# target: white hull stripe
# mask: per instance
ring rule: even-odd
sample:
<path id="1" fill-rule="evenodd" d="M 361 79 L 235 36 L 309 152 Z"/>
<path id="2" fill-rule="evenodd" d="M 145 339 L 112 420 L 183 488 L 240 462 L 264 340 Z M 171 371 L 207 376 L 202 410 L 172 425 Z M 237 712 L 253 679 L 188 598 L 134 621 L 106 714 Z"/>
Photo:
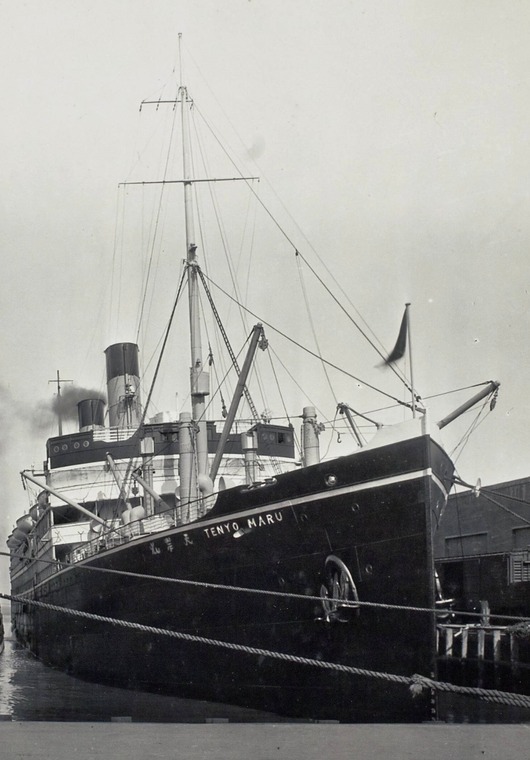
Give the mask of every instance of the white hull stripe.
<path id="1" fill-rule="evenodd" d="M 209 520 L 202 520 L 173 528 L 135 538 L 131 538 L 128 542 L 91 556 L 74 564 L 51 577 L 56 577 L 71 568 L 85 564 L 102 555 L 108 556 L 120 552 L 127 546 L 138 546 L 166 536 L 185 533 L 206 528 L 229 520 L 234 522 L 255 515 L 266 512 L 281 510 L 305 504 L 363 491 L 411 481 L 426 477 L 430 477 L 446 499 L 448 494 L 440 479 L 432 472 L 432 468 L 425 469 L 389 477 L 322 491 L 297 498 L 273 502 L 252 509 L 234 513 L 221 515 Z M 50 578 L 46 578 L 38 587 L 45 584 Z M 269 486 L 263 486 L 266 490 Z"/>
<path id="2" fill-rule="evenodd" d="M 400 475 L 332 489 L 296 498 L 273 502 L 249 510 L 221 515 L 211 519 L 195 522 L 143 536 L 137 539 L 132 539 L 130 543 L 136 545 L 152 541 L 154 537 L 178 534 L 188 532 L 192 530 L 199 530 L 231 520 L 235 522 L 239 520 L 266 512 L 281 510 L 306 504 L 375 488 L 380 488 L 390 485 L 406 482 L 424 477 L 432 477 L 435 483 L 447 498 L 447 493 L 441 482 L 432 472 L 430 468 Z M 126 544 L 111 549 L 109 553 L 116 552 Z M 90 559 L 98 555 L 93 555 Z"/>
<path id="3" fill-rule="evenodd" d="M 447 493 L 441 482 L 432 472 L 431 468 L 422 470 L 372 481 L 368 481 L 354 485 L 350 485 L 339 488 L 331 488 L 325 491 L 321 491 L 296 498 L 270 503 L 266 505 L 230 515 L 225 515 L 224 520 L 228 518 L 235 520 L 256 514 L 264 511 L 279 510 L 289 507 L 299 506 L 305 504 L 363 491 L 370 489 L 383 487 L 410 481 L 424 477 L 432 477 L 435 483 L 447 498 Z M 223 516 L 211 520 L 201 521 L 200 527 L 222 522 Z"/>
<path id="4" fill-rule="evenodd" d="M 449 498 L 448 497 L 448 491 L 440 480 L 431 470 L 430 475 L 433 480 L 435 484 L 440 490 L 445 499 Z"/>

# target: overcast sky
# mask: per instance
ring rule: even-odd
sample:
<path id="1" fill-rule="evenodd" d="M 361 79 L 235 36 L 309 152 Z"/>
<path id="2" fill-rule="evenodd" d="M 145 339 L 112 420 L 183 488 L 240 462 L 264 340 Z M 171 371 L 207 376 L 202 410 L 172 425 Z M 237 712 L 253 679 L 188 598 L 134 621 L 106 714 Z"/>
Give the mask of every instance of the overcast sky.
<path id="1" fill-rule="evenodd" d="M 141 143 L 153 129 L 153 115 L 138 114 L 140 100 L 174 93 L 178 32 L 182 32 L 185 79 L 200 109 L 227 113 L 258 169 L 274 188 L 300 229 L 285 214 L 289 235 L 313 264 L 323 258 L 359 311 L 389 348 L 396 337 L 404 302 L 412 302 L 415 378 L 422 395 L 429 395 L 497 378 L 502 384 L 497 408 L 478 429 L 458 463 L 461 477 L 490 483 L 529 475 L 528 448 L 530 423 L 528 341 L 530 153 L 530 10 L 527 3 L 501 0 L 369 2 L 333 0 L 0 0 L 1 185 L 0 202 L 2 401 L 2 510 L 0 534 L 6 534 L 28 502 L 19 484 L 19 470 L 42 463 L 48 431 L 38 417 L 39 404 L 52 398 L 55 372 L 86 387 L 101 387 L 104 349 L 111 340 L 132 339 L 134 330 L 122 327 L 106 301 L 115 248 L 119 181 L 133 177 Z M 394 381 L 375 367 L 378 358 L 358 349 L 347 325 L 336 328 L 329 301 L 310 292 L 322 353 L 354 374 L 399 393 Z M 258 310 L 272 301 L 283 329 L 289 319 L 290 287 L 282 279 L 292 247 L 271 237 Z M 131 302 L 137 298 L 133 254 L 122 277 Z M 340 399 L 366 409 L 362 390 L 340 385 Z M 275 290 L 267 277 L 281 274 Z"/>

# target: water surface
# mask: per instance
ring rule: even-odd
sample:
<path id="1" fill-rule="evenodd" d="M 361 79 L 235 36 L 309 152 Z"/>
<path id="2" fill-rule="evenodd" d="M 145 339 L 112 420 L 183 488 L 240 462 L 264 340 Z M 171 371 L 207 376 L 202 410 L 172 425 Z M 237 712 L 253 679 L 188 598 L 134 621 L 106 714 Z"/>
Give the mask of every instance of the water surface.
<path id="1" fill-rule="evenodd" d="M 9 616 L 4 611 L 4 623 L 6 630 L 5 650 L 0 656 L 0 717 L 17 721 L 108 721 L 121 718 L 130 718 L 136 722 L 164 722 L 203 723 L 216 720 L 228 720 L 232 722 L 283 722 L 281 718 L 275 715 L 235 706 L 133 691 L 86 682 L 44 665 L 27 651 L 10 638 Z"/>

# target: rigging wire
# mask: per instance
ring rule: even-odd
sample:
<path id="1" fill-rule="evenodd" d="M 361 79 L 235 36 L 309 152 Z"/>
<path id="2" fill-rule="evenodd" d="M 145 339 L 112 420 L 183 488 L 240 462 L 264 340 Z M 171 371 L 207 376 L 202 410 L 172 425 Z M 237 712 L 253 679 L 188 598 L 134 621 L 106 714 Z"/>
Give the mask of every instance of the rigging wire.
<path id="1" fill-rule="evenodd" d="M 294 248 L 300 273 L 301 272 L 300 261 L 303 261 L 312 273 L 350 320 L 354 324 L 382 358 L 384 358 L 383 354 L 373 343 L 332 292 L 326 284 L 296 247 L 285 230 L 273 216 L 269 210 L 265 205 L 251 184 L 245 179 L 252 195 L 262 206 L 286 239 Z M 233 266 L 228 249 L 226 238 L 226 233 L 223 228 L 219 216 L 219 210 L 218 203 L 213 192 L 210 183 L 209 185 L 212 202 L 218 221 L 219 228 L 227 262 L 236 294 L 237 294 L 237 287 L 233 270 Z M 239 174 L 242 175 L 235 162 L 231 157 L 217 136 L 209 122 L 194 103 L 193 114 L 197 112 L 205 125 Z M 317 341 L 317 346 L 319 357 L 323 366 L 328 382 L 333 394 L 333 389 L 326 368 L 331 363 L 323 361 Z M 206 166 L 206 161 L 200 139 L 197 139 L 201 153 L 203 165 Z M 250 311 L 241 305 L 239 294 L 237 299 L 232 299 L 239 307 L 241 314 L 243 310 Z M 166 167 L 164 173 L 164 180 L 167 175 L 167 168 L 170 152 L 169 148 L 166 158 Z M 395 398 L 389 394 L 386 394 L 373 386 L 366 383 L 364 384 L 391 398 Z M 315 253 L 330 275 L 333 276 L 316 251 Z M 197 138 L 199 135 L 195 115 L 193 121 L 195 127 Z M 409 404 L 395 399 L 397 403 L 408 408 Z M 173 137 L 173 130 L 175 122 L 175 117 L 173 119 L 171 138 Z M 307 295 L 305 291 L 305 287 L 302 283 L 303 288 L 307 306 Z M 347 294 L 344 294 L 352 307 L 356 309 L 347 296 Z M 345 373 L 357 380 L 358 379 L 346 372 Z M 340 288 L 340 284 L 333 278 L 335 282 Z M 360 317 L 362 318 L 358 311 L 356 310 Z M 313 331 L 314 333 L 314 326 L 312 323 Z M 395 367 L 391 367 L 395 372 Z"/>
<path id="2" fill-rule="evenodd" d="M 321 458 L 323 460 L 325 460 L 329 453 L 332 443 L 332 436 L 330 436 L 327 448 Z M 336 406 L 335 416 L 332 422 L 331 421 L 331 426 L 333 431 L 336 432 L 336 426 L 335 428 L 336 423 L 337 413 L 337 408 Z M 337 442 L 340 443 L 340 433 L 338 433 L 339 438 Z"/>
<path id="3" fill-rule="evenodd" d="M 236 268 L 232 259 L 230 246 L 228 240 L 228 236 L 224 227 L 218 199 L 214 182 L 207 183 L 210 197 L 225 258 L 233 289 L 237 297 L 236 305 L 237 304 L 242 324 L 245 332 L 248 332 L 248 325 L 245 314 L 240 305 L 241 300 L 240 290 L 236 275 Z M 203 168 L 207 176 L 209 176 L 208 165 L 203 147 L 201 138 L 193 112 L 193 124 Z M 266 396 L 262 379 L 260 374 L 256 371 L 256 378 L 263 405 L 267 406 Z M 198 209 L 199 207 L 197 193 L 196 196 L 196 203 Z M 203 242 L 204 249 L 206 252 L 206 247 Z M 245 180 L 248 186 L 249 180 Z"/>
<path id="4" fill-rule="evenodd" d="M 121 305 L 122 285 L 122 271 L 124 256 L 124 233 L 125 203 L 126 191 L 122 182 L 118 186 L 118 191 L 116 205 L 116 215 L 110 284 L 109 315 L 108 324 L 112 326 L 115 319 L 114 330 L 118 329 Z M 140 162 L 140 152 L 138 149 L 141 115 L 139 111 L 136 123 L 136 134 L 134 142 L 136 146 L 133 155 L 137 156 L 134 162 L 130 167 L 126 177 L 129 177 Z M 115 284 L 114 280 L 116 269 L 116 255 L 120 247 L 119 267 L 120 265 L 116 300 L 113 296 Z M 153 132 L 147 143 L 146 148 L 153 138 L 157 130 L 153 130 Z M 118 221 L 121 217 L 121 230 L 118 232 Z M 121 202 L 122 208 L 120 214 L 119 207 Z M 120 242 L 118 247 L 118 234 Z M 166 85 L 164 84 L 162 90 Z"/>
<path id="5" fill-rule="evenodd" d="M 254 594 L 258 596 L 267 596 L 286 599 L 297 599 L 310 602 L 321 602 L 326 601 L 326 597 L 252 587 L 207 582 L 176 577 L 156 575 L 133 571 L 122 570 L 83 563 L 78 565 L 77 569 L 92 572 L 170 583 L 177 585 L 215 590 Z M 342 605 L 353 608 L 362 607 L 369 608 L 435 614 L 447 612 L 463 617 L 480 620 L 483 616 L 482 612 L 463 610 L 446 610 L 435 607 L 426 607 L 359 600 L 341 600 Z M 520 615 L 510 615 L 491 613 L 491 618 L 502 621 L 511 622 L 529 621 L 528 616 Z M 66 569 L 64 565 L 56 560 L 51 560 L 40 557 L 33 557 L 33 562 L 52 565 L 61 570 Z M 0 550 L 0 556 L 11 557 L 10 553 Z M 20 596 L 27 594 L 29 592 L 24 592 Z"/>
<path id="6" fill-rule="evenodd" d="M 116 213 L 111 273 L 110 281 L 109 316 L 109 324 L 112 324 L 114 317 L 115 321 L 115 328 L 117 328 L 121 306 L 122 276 L 124 237 L 125 203 L 125 193 L 118 188 L 118 194 L 116 202 Z M 119 235 L 120 247 L 120 253 L 117 261 L 118 241 L 118 224 L 121 219 L 121 230 Z M 116 275 L 118 279 L 116 300 L 113 296 L 115 285 L 114 279 Z M 118 273 L 116 271 L 118 265 Z"/>
<path id="7" fill-rule="evenodd" d="M 218 383 L 217 388 L 214 393 L 210 394 L 210 398 L 208 402 L 205 407 L 204 412 L 200 419 L 196 421 L 199 422 L 203 420 L 206 414 L 210 409 L 217 394 L 221 395 L 220 393 L 220 389 L 227 379 L 229 374 L 232 370 L 234 366 L 229 366 L 226 370 L 220 381 Z M 249 340 L 249 335 L 236 356 L 235 354 L 236 367 L 238 366 L 237 361 L 243 351 Z M 253 421 L 255 422 L 259 421 L 259 418 L 255 419 L 253 417 Z"/>
<path id="8" fill-rule="evenodd" d="M 149 358 L 144 366 L 144 373 L 148 371 L 155 357 L 162 342 L 163 342 L 166 331 L 166 327 L 165 326 Z M 177 294 L 180 287 L 185 274 L 185 262 L 181 262 L 181 266 L 179 274 L 179 285 L 177 289 Z"/>
<path id="9" fill-rule="evenodd" d="M 204 288 L 213 313 L 216 320 L 234 368 L 239 375 L 240 369 L 235 356 L 227 334 L 214 301 L 210 290 L 205 280 L 208 279 L 200 267 L 196 268 Z M 245 384 L 243 392 L 253 415 L 256 421 L 259 421 L 260 417 L 246 384 Z"/>
<path id="10" fill-rule="evenodd" d="M 219 377 L 217 371 L 217 367 L 215 362 L 213 353 L 210 344 L 209 347 L 209 355 L 208 360 L 209 366 L 211 366 L 215 375 L 216 381 L 216 385 L 218 389 L 221 403 L 222 415 L 223 418 L 226 418 L 227 414 L 227 409 L 225 400 L 223 395 L 221 386 L 219 381 Z"/>
<path id="11" fill-rule="evenodd" d="M 488 493 L 500 497 L 530 506 L 530 501 L 514 496 L 510 494 L 506 494 L 501 492 L 495 491 L 488 487 L 487 489 L 482 489 L 481 488 L 481 492 L 484 490 Z"/>
<path id="12" fill-rule="evenodd" d="M 530 525 L 530 520 L 515 512 L 491 497 L 494 496 L 508 500 L 512 500 L 530 507 L 530 502 L 522 498 L 496 491 L 490 488 L 486 488 L 480 487 L 477 491 L 476 495 L 480 497 L 484 497 L 485 499 L 509 514 L 520 520 L 526 524 Z M 471 487 L 470 486 L 471 491 L 476 490 Z M 464 484 L 463 480 L 460 484 Z"/>
<path id="13" fill-rule="evenodd" d="M 259 416 L 250 396 L 246 383 L 244 384 L 242 395 L 248 393 L 247 400 L 250 399 L 250 404 L 252 404 L 253 422 L 258 424 L 261 420 L 261 417 Z M 208 403 L 205 408 L 202 416 L 197 422 L 203 420 L 207 412 L 210 408 L 217 394 L 220 393 L 221 384 L 219 384 L 217 390 L 212 394 Z M 234 355 L 233 366 L 240 372 L 237 360 L 245 347 L 250 341 L 252 335 L 252 331 L 247 337 L 237 356 Z M 279 461 L 275 455 L 271 453 L 269 455 L 271 464 L 276 473 L 278 474 L 282 471 Z M 270 443 L 267 441 L 262 441 L 263 445 L 270 451 Z M 224 382 L 228 374 L 233 368 L 229 367 L 221 382 Z"/>
<path id="14" fill-rule="evenodd" d="M 207 182 L 211 203 L 213 208 L 221 243 L 234 291 L 238 294 L 238 285 L 228 243 L 228 237 L 222 222 L 222 216 L 213 184 Z M 202 282 L 221 335 L 233 363 L 234 362 L 233 353 L 220 316 L 216 308 L 211 294 L 205 282 L 201 277 Z M 203 249 L 206 255 L 207 248 L 203 231 L 202 214 L 196 187 L 194 186 L 195 199 L 198 216 L 199 233 Z M 194 111 L 192 111 L 194 128 L 200 156 L 205 173 L 209 177 L 208 165 L 194 116 Z M 247 385 L 245 385 L 244 393 L 255 420 L 259 421 L 259 415 L 250 395 Z M 246 332 L 248 328 L 243 311 L 239 309 L 242 323 Z M 205 254 L 204 259 L 205 267 L 208 271 L 208 258 Z M 237 362 L 232 366 L 239 372 Z M 207 332 L 208 332 L 206 319 L 204 319 L 204 325 Z M 258 374 L 258 384 L 261 390 L 260 378 Z M 191 158 L 194 167 L 194 153 Z M 197 267 L 199 274 L 201 276 L 201 268 Z"/>
<path id="15" fill-rule="evenodd" d="M 455 490 L 455 494 L 456 509 L 458 530 L 460 550 L 460 556 L 463 557 L 464 553 L 463 538 L 461 520 L 461 506 L 459 497 L 459 493 Z"/>
<path id="16" fill-rule="evenodd" d="M 481 489 L 480 491 L 480 495 L 493 504 L 502 510 L 515 517 L 522 522 L 530 526 L 530 520 L 515 512 L 499 502 L 488 495 L 488 492 Z"/>
<path id="17" fill-rule="evenodd" d="M 325 359 L 301 344 L 276 327 L 266 320 L 260 317 L 247 307 L 241 304 L 241 307 L 259 321 L 308 354 L 318 359 L 332 368 L 340 372 L 344 375 L 394 401 L 398 405 L 410 408 L 410 404 L 399 399 L 387 392 L 382 390 L 347 371 L 332 362 Z M 237 302 L 235 298 L 205 275 L 203 276 L 227 297 L 233 301 Z"/>
<path id="18" fill-rule="evenodd" d="M 208 260 L 206 240 L 204 233 L 204 226 L 202 216 L 202 210 L 196 185 L 194 183 L 193 190 L 195 201 L 195 205 L 197 213 L 197 222 L 199 233 L 201 248 L 204 253 L 203 259 L 205 268 L 208 272 Z M 199 291 L 199 299 L 201 308 L 201 312 L 203 316 L 203 324 L 205 329 L 208 342 L 211 343 L 208 327 L 208 323 Z M 213 333 L 217 347 L 218 355 L 221 359 L 222 371 L 225 372 L 224 358 L 220 349 L 221 345 L 217 333 Z M 194 172 L 194 154 L 192 153 L 191 157 L 192 167 Z M 219 325 L 220 321 L 220 317 L 216 317 L 214 312 L 214 316 Z M 204 174 L 208 174 L 207 169 Z M 199 142 L 199 150 L 201 146 Z M 198 270 L 200 274 L 200 266 Z M 223 334 L 223 330 L 219 331 Z M 211 347 L 210 354 L 212 354 Z"/>
<path id="19" fill-rule="evenodd" d="M 452 450 L 449 455 L 453 458 L 455 454 L 454 461 L 456 463 L 462 454 L 471 436 L 479 426 L 489 415 L 487 414 L 479 421 L 480 418 L 485 408 L 489 403 L 489 399 L 487 398 L 484 403 L 479 409 L 477 414 L 460 440 Z M 459 447 L 460 449 L 459 453 L 455 455 Z"/>
<path id="20" fill-rule="evenodd" d="M 225 417 L 226 407 L 221 387 L 221 383 L 226 383 L 229 395 L 233 395 L 233 390 L 229 381 L 229 374 L 233 367 L 231 363 L 227 368 L 225 362 L 221 360 L 221 371 L 224 373 L 222 381 L 219 381 L 219 377 L 211 344 L 211 338 L 206 319 L 204 319 L 204 326 L 206 333 L 206 337 L 208 344 L 208 349 L 209 353 L 207 358 L 208 366 L 213 367 L 216 380 L 216 391 L 211 397 L 206 407 L 205 412 L 213 405 L 211 403 L 218 393 L 221 401 L 223 418 Z M 217 333 L 214 332 L 213 336 L 216 340 L 218 348 L 218 355 L 223 359 L 220 349 L 220 344 Z M 205 317 L 205 312 L 203 305 L 202 298 L 199 298 L 201 308 L 201 312 Z"/>
<path id="21" fill-rule="evenodd" d="M 276 387 L 282 403 L 283 409 L 285 413 L 285 417 L 290 425 L 290 419 L 283 394 L 281 388 L 276 371 L 272 358 L 272 355 L 269 344 L 267 344 L 267 355 L 269 356 L 269 360 L 274 379 L 275 379 Z"/>
<path id="22" fill-rule="evenodd" d="M 311 405 L 317 410 L 320 417 L 324 417 L 325 416 L 320 408 L 319 408 L 317 403 L 313 401 L 311 397 L 307 394 L 305 390 L 298 382 L 273 348 L 269 349 L 272 351 L 277 361 L 279 362 L 286 373 L 295 386 L 304 394 Z"/>
<path id="23" fill-rule="evenodd" d="M 314 322 L 312 312 L 310 308 L 302 269 L 300 265 L 300 260 L 299 256 L 296 256 L 297 268 L 298 274 L 306 308 L 306 310 L 317 352 L 321 362 L 324 373 L 334 401 L 336 402 L 337 397 L 330 379 L 326 364 L 322 360 L 322 355 Z"/>
<path id="24" fill-rule="evenodd" d="M 142 412 L 142 416 L 139 424 L 139 428 L 143 427 L 158 375 L 170 332 L 176 310 L 182 291 L 185 280 L 186 270 L 183 270 L 177 293 L 167 326 L 162 345 L 147 398 Z M 127 468 L 123 483 L 124 488 L 129 480 L 131 472 L 133 468 L 133 459 L 132 456 L 127 465 Z"/>
<path id="25" fill-rule="evenodd" d="M 296 255 L 297 267 L 307 313 L 313 336 L 317 350 L 328 385 L 335 404 L 337 403 L 337 394 L 336 394 L 327 369 L 326 365 L 322 360 L 322 355 L 314 322 L 312 311 L 310 307 L 302 269 L 299 256 Z M 328 446 L 323 458 L 327 456 L 333 439 L 330 437 L 328 442 Z M 335 431 L 335 419 L 332 425 L 332 430 Z"/>
<path id="26" fill-rule="evenodd" d="M 300 261 L 303 261 L 309 269 L 356 327 L 360 330 L 363 335 L 379 354 L 384 359 L 384 355 L 374 345 L 332 292 L 301 253 L 296 248 L 285 231 L 265 206 L 252 186 L 245 180 L 252 194 L 264 208 L 285 237 L 294 248 L 299 269 L 299 273 L 301 273 Z M 233 270 L 233 266 L 228 249 L 226 238 L 226 234 L 222 226 L 219 216 L 219 207 L 212 189 L 209 184 L 212 202 L 218 222 L 220 232 L 228 267 L 236 294 L 238 293 L 238 289 Z M 241 175 L 235 163 L 231 158 L 220 141 L 207 120 L 199 109 L 194 105 L 193 113 L 197 112 L 210 132 L 211 132 L 240 175 Z M 318 354 L 325 372 L 328 382 L 333 394 L 333 390 L 329 376 L 326 369 L 326 364 L 330 365 L 322 359 L 320 350 L 317 342 Z M 398 400 L 374 387 L 365 382 L 365 385 L 374 389 L 393 399 L 402 406 L 408 407 L 409 404 Z M 231 299 L 238 305 L 241 314 L 245 311 L 250 311 L 241 304 L 240 295 L 235 299 Z M 202 142 L 198 139 L 203 165 L 206 166 L 206 161 L 202 147 Z M 166 158 L 166 167 L 164 173 L 164 179 L 167 175 L 167 168 L 170 150 L 169 149 Z M 197 138 L 199 135 L 196 121 L 193 117 L 193 121 L 196 131 Z M 307 307 L 307 296 L 303 282 L 302 284 Z M 172 137 L 175 122 L 175 118 L 173 118 L 172 131 Z M 313 333 L 314 331 L 314 326 L 312 322 Z M 143 302 L 142 304 L 142 314 L 143 312 Z"/>
<path id="27" fill-rule="evenodd" d="M 324 261 L 320 256 L 290 212 L 261 168 L 257 161 L 253 158 L 253 162 L 265 180 L 282 207 L 294 224 L 327 272 L 366 327 L 380 345 L 384 353 L 386 353 L 386 349 L 362 316 Z M 199 75 L 209 91 L 213 99 L 218 105 L 224 117 L 246 153 L 248 154 L 248 149 L 245 143 L 224 107 L 223 102 L 220 101 L 215 92 L 210 86 L 206 78 L 190 50 L 186 46 L 186 54 L 193 63 Z M 213 129 L 208 123 L 204 115 L 197 109 L 199 114 L 227 157 L 238 172 L 238 167 L 215 133 Z M 295 247 L 286 234 L 280 228 L 286 239 Z M 397 368 L 393 367 L 394 370 L 398 375 Z M 273 222 L 279 226 L 274 218 Z M 403 382 L 407 383 L 402 377 Z M 258 197 L 260 204 L 262 203 Z"/>
<path id="28" fill-rule="evenodd" d="M 254 245 L 256 230 L 256 223 L 257 211 L 256 204 L 253 203 L 254 195 L 249 193 L 248 196 L 248 203 L 245 217 L 245 221 L 238 260 L 236 266 L 236 270 L 237 270 L 243 257 L 243 253 L 247 227 L 251 213 L 251 210 L 253 212 L 252 219 L 249 225 L 251 227 L 250 236 L 250 242 L 248 248 L 248 264 L 246 268 L 246 277 L 244 295 L 244 302 L 248 301 L 250 283 L 250 279 L 252 268 L 251 266 L 254 252 Z"/>
<path id="29" fill-rule="evenodd" d="M 230 251 L 228 241 L 228 237 L 224 226 L 222 222 L 222 218 L 216 193 L 214 183 L 208 182 L 207 186 L 219 233 L 222 247 L 231 281 L 235 292 L 239 295 L 237 281 L 232 260 L 230 255 Z M 195 118 L 193 118 L 193 124 L 195 128 L 195 133 L 202 163 L 207 177 L 210 174 L 199 133 L 196 125 Z"/>
<path id="30" fill-rule="evenodd" d="M 285 231 L 274 218 L 270 212 L 265 206 L 253 188 L 247 181 L 247 183 L 252 193 L 258 200 L 280 230 L 284 236 L 294 248 L 304 297 L 310 318 L 311 325 L 317 349 L 317 354 L 305 348 L 295 341 L 291 341 L 312 355 L 318 357 L 322 365 L 333 396 L 335 396 L 329 375 L 327 370 L 327 366 L 336 366 L 326 361 L 322 357 L 315 330 L 314 324 L 309 311 L 307 299 L 307 294 L 300 264 L 302 260 L 317 279 L 350 320 L 357 327 L 372 346 L 379 354 L 383 359 L 384 356 L 377 348 L 355 321 L 301 253 L 296 248 Z M 241 304 L 241 302 L 233 269 L 233 263 L 228 248 L 226 234 L 221 222 L 219 212 L 219 206 L 210 184 L 209 186 L 213 207 L 216 215 L 224 251 L 228 267 L 232 280 L 233 285 L 237 298 L 228 297 L 238 305 L 242 316 L 244 311 L 252 313 Z M 152 266 L 155 239 L 157 236 L 163 193 L 163 187 L 159 201 L 158 210 L 149 260 L 149 265 L 147 273 L 144 293 L 138 325 L 137 340 L 144 313 L 146 294 Z M 164 173 L 164 181 L 167 175 L 168 166 L 176 118 L 173 116 L 170 144 L 167 152 Z M 409 407 L 409 404 L 399 400 L 367 383 L 363 383 L 367 386 L 395 400 L 398 405 Z M 199 114 L 218 142 L 219 140 L 200 111 Z M 337 367 L 338 370 L 360 382 L 358 378 Z M 277 331 L 289 340 L 291 340 L 278 330 Z M 203 154 L 203 164 L 207 165 Z M 202 153 L 202 146 L 199 140 L 199 145 Z M 152 392 L 152 388 L 149 395 L 149 401 Z M 237 167 L 232 160 L 233 165 Z"/>
<path id="31" fill-rule="evenodd" d="M 481 387 L 489 384 L 489 380 L 484 382 L 478 383 L 463 387 L 435 394 L 433 394 L 423 397 L 424 402 L 425 401 L 443 397 L 447 395 L 451 395 L 455 393 L 459 393 L 466 390 L 470 390 L 477 387 Z M 372 409 L 367 411 L 366 414 L 375 414 L 397 408 L 398 404 L 394 404 Z M 403 402 L 399 402 L 399 405 L 403 405 Z"/>
<path id="32" fill-rule="evenodd" d="M 249 181 L 245 180 L 248 187 L 269 217 L 285 239 L 292 247 L 296 255 L 299 256 L 311 272 L 337 305 L 384 362 L 386 359 L 386 352 L 378 347 L 365 331 L 345 308 L 341 302 L 335 295 L 299 250 L 289 235 L 272 213 L 257 193 Z M 241 177 L 243 178 L 243 174 L 224 146 L 198 107 L 197 111 L 214 138 L 220 147 Z M 410 385 L 402 373 L 398 371 L 394 364 L 387 365 L 406 387 L 409 392 L 412 392 Z M 314 251 L 321 263 L 324 263 L 318 254 Z M 326 270 L 330 273 L 326 265 L 324 264 Z M 335 278 L 332 275 L 332 278 L 336 284 Z"/>
<path id="33" fill-rule="evenodd" d="M 158 239 L 158 232 L 162 210 L 163 208 L 162 203 L 166 186 L 165 182 L 167 175 L 172 152 L 173 140 L 177 118 L 177 110 L 174 108 L 173 113 L 169 142 L 166 155 L 163 173 L 163 180 L 160 191 L 157 211 L 156 214 L 153 233 L 151 240 L 148 263 L 147 272 L 145 278 L 144 292 L 142 298 L 138 320 L 136 335 L 136 342 L 138 342 L 140 331 L 142 324 L 149 283 L 152 269 L 155 246 L 155 244 Z"/>
<path id="34" fill-rule="evenodd" d="M 260 423 L 264 419 L 264 415 L 259 415 L 248 390 L 247 383 L 245 383 L 242 390 L 240 399 L 245 394 L 253 415 L 252 421 L 256 424 Z M 281 464 L 275 454 L 271 453 L 271 444 L 267 439 L 261 442 L 266 447 L 269 452 L 270 462 L 277 475 L 282 472 Z M 240 372 L 237 360 L 244 348 L 250 341 L 253 331 L 250 332 L 237 357 L 233 358 L 233 366 Z M 203 419 L 210 407 L 215 397 L 220 391 L 221 385 L 219 384 L 216 392 L 211 396 L 210 400 L 205 409 L 201 419 Z M 224 382 L 228 373 L 233 367 L 230 367 L 222 381 Z M 227 344 L 232 354 L 233 352 L 229 343 Z M 260 469 L 264 468 L 260 464 Z M 268 340 L 265 345 L 268 346 Z"/>
<path id="35" fill-rule="evenodd" d="M 267 354 L 268 354 L 272 372 L 276 383 L 277 388 L 285 414 L 285 418 L 293 430 L 293 438 L 296 450 L 300 458 L 302 455 L 302 446 L 291 420 L 280 385 L 272 358 L 272 352 L 270 348 L 270 344 L 267 344 Z"/>
<path id="36" fill-rule="evenodd" d="M 463 387 L 425 396 L 423 400 L 430 400 L 435 398 L 439 398 L 444 396 L 468 390 L 471 390 L 475 388 L 484 386 L 489 384 L 490 381 L 484 381 L 486 382 L 477 383 L 473 384 Z"/>
<path id="37" fill-rule="evenodd" d="M 178 303 L 180 299 L 185 281 L 186 271 L 184 268 L 181 278 L 171 313 L 167 325 L 158 359 L 149 391 L 144 407 L 139 426 L 140 428 L 144 423 L 149 405 L 160 368 L 162 360 L 167 344 L 169 336 Z"/>

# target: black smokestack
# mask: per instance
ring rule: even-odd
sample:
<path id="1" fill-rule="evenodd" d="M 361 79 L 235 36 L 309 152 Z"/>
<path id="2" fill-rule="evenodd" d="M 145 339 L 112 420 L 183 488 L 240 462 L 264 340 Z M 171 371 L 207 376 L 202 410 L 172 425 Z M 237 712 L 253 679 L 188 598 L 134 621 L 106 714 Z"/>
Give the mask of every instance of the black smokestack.
<path id="1" fill-rule="evenodd" d="M 99 398 L 88 398 L 78 402 L 77 406 L 79 426 L 79 430 L 82 431 L 104 427 L 104 407 L 105 403 L 103 399 Z"/>
<path id="2" fill-rule="evenodd" d="M 72 385 L 62 389 L 60 394 L 56 395 L 51 402 L 51 409 L 54 414 L 63 421 L 78 421 L 78 403 L 88 399 L 101 401 L 105 402 L 105 396 L 99 391 L 92 389 L 88 389 Z"/>
<path id="3" fill-rule="evenodd" d="M 137 345 L 132 343 L 119 343 L 109 346 L 105 351 L 106 359 L 109 427 L 132 428 L 136 427 L 140 424 L 141 416 L 139 366 L 139 350 Z"/>

